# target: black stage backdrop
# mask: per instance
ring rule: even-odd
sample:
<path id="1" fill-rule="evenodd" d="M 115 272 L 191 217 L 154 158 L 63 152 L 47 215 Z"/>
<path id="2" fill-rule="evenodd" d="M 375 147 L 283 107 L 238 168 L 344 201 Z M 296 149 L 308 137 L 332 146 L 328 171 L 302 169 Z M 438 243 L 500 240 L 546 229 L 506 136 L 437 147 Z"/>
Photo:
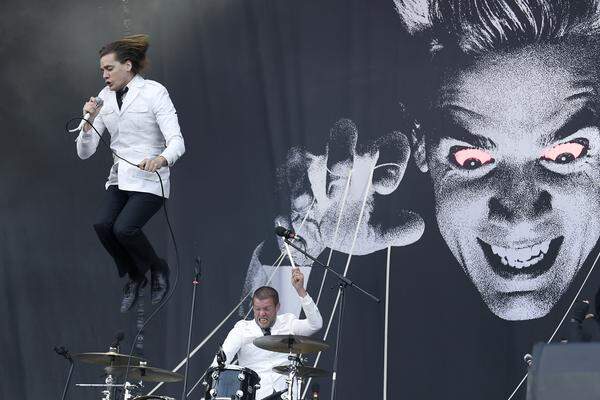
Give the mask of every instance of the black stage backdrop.
<path id="1" fill-rule="evenodd" d="M 3 131 L 0 262 L 2 299 L 0 303 L 1 337 L 0 399 L 58 398 L 69 366 L 51 348 L 65 344 L 72 352 L 105 351 L 118 330 L 125 330 L 127 350 L 134 334 L 135 315 L 118 313 L 122 285 L 110 260 L 92 230 L 111 156 L 104 147 L 86 162 L 76 158 L 74 137 L 63 133 L 64 122 L 80 113 L 83 102 L 102 88 L 96 52 L 101 45 L 128 33 L 149 33 L 151 65 L 145 76 L 167 86 L 178 113 L 188 152 L 173 168 L 172 193 L 168 206 L 180 253 L 179 285 L 173 299 L 146 329 L 144 354 L 155 366 L 173 369 L 185 355 L 194 257 L 202 259 L 202 277 L 195 316 L 194 347 L 235 307 L 244 292 L 262 281 L 276 257 L 271 231 L 276 221 L 292 221 L 324 262 L 333 246 L 332 264 L 368 290 L 385 299 L 387 246 L 391 244 L 388 337 L 388 399 L 506 399 L 525 372 L 522 355 L 550 336 L 592 263 L 584 264 L 570 286 L 535 306 L 516 303 L 517 312 L 489 297 L 485 303 L 477 287 L 490 296 L 485 282 L 476 287 L 461 265 L 441 235 L 442 222 L 435 220 L 435 195 L 430 174 L 418 171 L 412 156 L 402 177 L 408 144 L 396 131 L 411 136 L 403 103 L 410 94 L 419 93 L 420 46 L 410 38 L 391 0 L 290 1 L 286 0 L 135 0 L 2 2 L 0 43 L 3 94 L 0 104 Z M 384 398 L 385 301 L 378 305 L 352 289 L 347 291 L 338 377 L 338 399 Z M 190 382 L 196 382 L 215 350 L 240 315 L 238 311 L 191 361 Z M 145 229 L 175 270 L 176 258 L 162 211 Z M 336 281 L 328 275 L 319 306 L 327 324 L 336 295 Z M 101 369 L 78 363 L 72 383 L 102 383 Z M 70 398 L 99 399 L 98 390 L 70 387 Z M 315 268 L 308 279 L 309 292 L 316 298 L 323 273 Z M 168 384 L 159 391 L 178 398 L 182 384 Z M 342 199 L 353 154 L 354 168 L 346 203 Z M 333 350 L 329 350 L 318 366 L 331 369 Z M 454 220 L 458 230 L 472 231 L 459 214 Z M 593 295 L 598 277 L 594 274 L 583 295 Z M 356 226 L 361 226 L 350 262 L 348 256 Z M 320 379 L 321 393 L 329 397 L 328 379 Z M 251 255 L 263 240 L 259 261 Z M 543 242 L 533 256 L 550 251 Z M 327 340 L 334 345 L 335 320 Z M 385 166 L 370 174 L 374 161 Z M 518 258 L 507 249 L 504 261 Z M 309 219 L 301 228 L 299 223 L 308 211 Z M 337 219 L 343 202 L 346 215 Z M 372 180 L 364 206 L 365 187 Z M 511 247 L 500 238 L 497 246 Z"/>

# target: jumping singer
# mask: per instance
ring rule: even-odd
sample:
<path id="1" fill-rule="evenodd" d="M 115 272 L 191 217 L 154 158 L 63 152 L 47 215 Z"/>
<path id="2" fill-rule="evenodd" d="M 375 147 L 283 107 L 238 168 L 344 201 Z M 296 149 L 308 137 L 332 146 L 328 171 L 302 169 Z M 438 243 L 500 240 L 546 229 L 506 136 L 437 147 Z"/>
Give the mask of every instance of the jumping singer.
<path id="1" fill-rule="evenodd" d="M 106 45 L 100 49 L 100 67 L 105 85 L 96 98 L 92 97 L 83 105 L 83 114 L 90 113 L 89 121 L 100 134 L 107 128 L 110 135 L 110 147 L 113 152 L 134 164 L 130 164 L 114 156 L 106 184 L 106 193 L 94 228 L 102 244 L 114 260 L 120 277 L 128 275 L 121 304 L 121 312 L 126 312 L 136 303 L 139 289 L 147 284 L 146 272 L 151 271 L 152 304 L 158 304 L 167 292 L 169 285 L 169 268 L 166 261 L 159 257 L 141 229 L 160 208 L 170 195 L 170 167 L 186 152 L 175 108 L 165 87 L 157 82 L 145 79 L 140 75 L 147 62 L 146 55 L 149 44 L 148 35 L 135 35 L 126 37 Z M 80 159 L 86 159 L 96 152 L 100 137 L 87 122 L 80 132 L 76 141 L 77 152 Z M 163 180 L 161 184 L 157 172 Z"/>

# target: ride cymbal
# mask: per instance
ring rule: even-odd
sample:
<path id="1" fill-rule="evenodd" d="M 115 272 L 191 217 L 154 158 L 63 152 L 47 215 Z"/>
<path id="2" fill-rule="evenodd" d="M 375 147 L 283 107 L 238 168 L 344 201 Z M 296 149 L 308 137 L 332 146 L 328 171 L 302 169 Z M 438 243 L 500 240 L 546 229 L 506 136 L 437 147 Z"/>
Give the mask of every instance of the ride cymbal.
<path id="1" fill-rule="evenodd" d="M 323 377 L 328 376 L 329 372 L 323 369 L 306 366 L 296 366 L 296 376 L 302 378 L 312 378 Z M 277 366 L 272 369 L 276 373 L 284 375 L 289 375 L 292 367 L 288 365 L 280 365 L 282 366 Z"/>
<path id="2" fill-rule="evenodd" d="M 159 368 L 142 365 L 130 365 L 127 373 L 127 377 L 135 381 L 139 380 L 149 382 L 177 382 L 183 380 L 183 375 Z M 112 367 L 106 367 L 105 370 L 106 373 L 119 376 L 120 375 L 124 375 L 127 369 L 127 366 L 114 366 Z"/>
<path id="3" fill-rule="evenodd" d="M 260 348 L 274 352 L 287 353 L 302 354 L 313 353 L 323 351 L 329 348 L 329 345 L 324 341 L 304 336 L 294 335 L 270 335 L 268 336 L 264 336 L 254 339 L 253 344 Z"/>
<path id="4" fill-rule="evenodd" d="M 85 353 L 81 353 L 73 354 L 73 358 L 82 362 L 91 364 L 107 366 L 120 366 L 129 364 L 132 365 L 136 365 L 147 360 L 142 358 L 134 356 L 130 356 L 114 352 L 89 352 Z"/>

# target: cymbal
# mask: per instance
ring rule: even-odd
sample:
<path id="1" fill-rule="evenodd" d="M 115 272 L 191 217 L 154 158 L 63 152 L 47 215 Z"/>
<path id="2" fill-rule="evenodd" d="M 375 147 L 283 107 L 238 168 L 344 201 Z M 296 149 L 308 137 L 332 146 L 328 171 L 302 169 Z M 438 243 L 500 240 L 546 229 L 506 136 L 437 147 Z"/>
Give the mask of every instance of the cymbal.
<path id="1" fill-rule="evenodd" d="M 303 378 L 314 378 L 327 376 L 330 373 L 327 371 L 322 369 L 305 366 L 296 366 L 296 372 L 297 370 L 296 376 Z M 282 366 L 277 366 L 272 369 L 276 373 L 284 375 L 289 375 L 291 368 L 289 365 L 280 365 Z"/>
<path id="2" fill-rule="evenodd" d="M 254 339 L 253 344 L 260 348 L 275 352 L 285 353 L 304 354 L 317 352 L 325 350 L 329 348 L 329 345 L 324 341 L 304 336 L 294 335 L 270 335 L 268 336 L 264 336 Z"/>
<path id="3" fill-rule="evenodd" d="M 183 375 L 159 368 L 141 365 L 131 365 L 127 373 L 127 377 L 137 381 L 138 380 L 149 382 L 177 382 L 183 380 Z M 114 375 L 124 375 L 127 369 L 126 365 L 125 366 L 106 367 L 104 372 Z"/>
<path id="4" fill-rule="evenodd" d="M 114 352 L 89 352 L 87 353 L 81 353 L 73 354 L 72 357 L 82 362 L 92 364 L 107 366 L 114 366 L 127 365 L 128 363 L 132 365 L 136 365 L 147 360 L 142 358 L 134 356 L 130 356 Z"/>

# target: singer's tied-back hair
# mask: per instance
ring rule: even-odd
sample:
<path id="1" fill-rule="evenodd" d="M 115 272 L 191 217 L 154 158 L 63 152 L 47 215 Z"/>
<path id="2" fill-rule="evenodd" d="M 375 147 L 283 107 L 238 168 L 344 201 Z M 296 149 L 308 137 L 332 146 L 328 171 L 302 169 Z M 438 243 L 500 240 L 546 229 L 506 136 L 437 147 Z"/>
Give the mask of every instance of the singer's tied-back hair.
<path id="1" fill-rule="evenodd" d="M 136 35 L 128 36 L 105 45 L 99 50 L 100 57 L 111 53 L 115 53 L 115 57 L 121 64 L 129 60 L 132 64 L 132 72 L 136 74 L 142 71 L 147 65 L 146 53 L 149 46 L 149 36 L 145 34 L 140 34 Z"/>

